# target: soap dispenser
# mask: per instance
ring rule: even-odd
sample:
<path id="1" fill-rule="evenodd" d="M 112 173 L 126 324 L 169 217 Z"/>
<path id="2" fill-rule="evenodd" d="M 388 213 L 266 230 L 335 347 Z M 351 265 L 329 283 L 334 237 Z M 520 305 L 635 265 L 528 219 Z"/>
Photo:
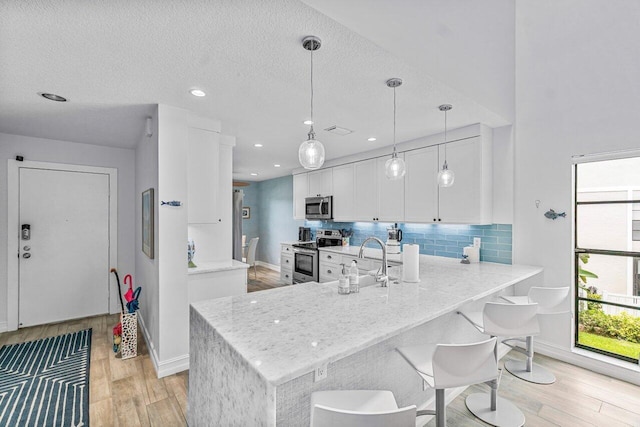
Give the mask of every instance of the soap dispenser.
<path id="1" fill-rule="evenodd" d="M 353 293 L 358 293 L 359 291 L 359 277 L 357 263 L 354 259 L 352 261 L 349 272 L 349 284 L 350 292 Z"/>
<path id="2" fill-rule="evenodd" d="M 347 277 L 345 264 L 341 264 L 342 268 L 342 269 L 341 273 L 339 277 L 338 292 L 340 294 L 349 294 L 350 292 L 350 282 L 348 277 Z"/>

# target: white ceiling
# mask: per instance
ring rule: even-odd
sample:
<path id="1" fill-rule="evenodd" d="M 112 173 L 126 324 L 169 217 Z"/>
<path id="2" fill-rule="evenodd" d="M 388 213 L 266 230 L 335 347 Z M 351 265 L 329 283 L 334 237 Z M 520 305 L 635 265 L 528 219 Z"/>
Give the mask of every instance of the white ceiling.
<path id="1" fill-rule="evenodd" d="M 450 129 L 481 121 L 493 127 L 509 124 L 510 113 L 503 90 L 493 98 L 471 88 L 495 85 L 487 68 L 490 61 L 462 62 L 469 71 L 448 77 L 451 67 L 437 66 L 424 59 L 436 48 L 415 48 L 415 61 L 406 53 L 414 47 L 397 48 L 398 38 L 387 44 L 388 28 L 378 33 L 357 23 L 353 16 L 361 0 L 354 0 L 341 9 L 329 0 L 308 1 L 316 7 L 330 6 L 332 17 L 354 27 L 362 36 L 298 0 L 261 1 L 151 0 L 101 2 L 37 0 L 27 2 L 15 0 L 0 3 L 0 132 L 120 147 L 133 148 L 144 132 L 144 120 L 157 102 L 184 108 L 197 114 L 223 120 L 223 131 L 238 136 L 234 157 L 234 178 L 260 180 L 285 175 L 298 166 L 297 149 L 309 129 L 302 123 L 309 115 L 309 52 L 300 47 L 302 37 L 312 34 L 322 38 L 322 48 L 314 54 L 316 132 L 330 159 L 392 144 L 392 91 L 384 83 L 390 77 L 401 77 L 405 82 L 398 90 L 397 142 L 443 131 L 443 118 L 436 106 L 451 102 L 455 109 L 448 116 Z M 403 1 L 394 26 L 407 26 L 410 35 L 420 30 L 420 15 L 428 24 L 430 13 L 419 2 Z M 460 30 L 460 9 L 450 17 L 456 23 L 440 38 L 457 40 L 446 47 L 466 46 L 460 52 L 451 51 L 452 61 L 468 52 L 468 47 L 457 38 L 474 36 L 473 32 Z M 375 1 L 364 16 L 384 24 L 384 1 Z M 320 130 L 335 124 L 356 131 L 342 138 Z M 69 103 L 55 103 L 39 97 L 37 92 L 52 92 L 69 98 Z M 478 49 L 500 35 L 492 32 L 474 40 Z M 194 98 L 187 91 L 195 86 L 208 92 L 205 98 Z M 500 55 L 503 48 L 487 49 L 487 57 Z M 379 139 L 373 143 L 366 141 L 370 135 Z M 252 146 L 257 142 L 265 145 L 260 150 Z M 477 70 L 481 79 L 472 78 Z M 429 74 L 440 74 L 438 81 Z"/>

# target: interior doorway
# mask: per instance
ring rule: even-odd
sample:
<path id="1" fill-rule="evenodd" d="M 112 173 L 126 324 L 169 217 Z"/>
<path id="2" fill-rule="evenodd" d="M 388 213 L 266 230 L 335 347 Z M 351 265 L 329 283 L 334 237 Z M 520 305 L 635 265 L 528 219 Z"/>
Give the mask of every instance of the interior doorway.
<path id="1" fill-rule="evenodd" d="M 9 172 L 8 240 L 9 266 L 8 330 L 111 312 L 110 295 L 117 295 L 110 288 L 110 266 L 116 264 L 117 230 L 117 173 L 116 169 L 31 162 L 20 162 L 10 161 Z"/>

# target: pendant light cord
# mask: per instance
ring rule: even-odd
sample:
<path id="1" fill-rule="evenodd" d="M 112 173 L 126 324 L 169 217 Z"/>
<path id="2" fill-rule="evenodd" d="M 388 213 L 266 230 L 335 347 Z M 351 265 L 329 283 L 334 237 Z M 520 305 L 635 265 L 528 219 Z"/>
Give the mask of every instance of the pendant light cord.
<path id="1" fill-rule="evenodd" d="M 396 149 L 396 87 L 393 87 L 393 94 L 394 106 L 393 127 L 393 140 L 394 144 L 393 149 L 393 157 L 397 156 Z"/>
<path id="2" fill-rule="evenodd" d="M 314 90 L 313 83 L 313 49 L 310 50 L 311 54 L 311 70 L 310 77 L 311 95 L 310 104 L 311 116 L 311 120 L 312 122 L 310 130 L 310 134 L 314 134 L 313 127 L 313 116 L 314 118 L 313 111 Z"/>
<path id="3" fill-rule="evenodd" d="M 445 157 L 445 164 L 446 166 L 447 154 L 447 110 L 445 110 L 445 141 L 444 145 Z"/>

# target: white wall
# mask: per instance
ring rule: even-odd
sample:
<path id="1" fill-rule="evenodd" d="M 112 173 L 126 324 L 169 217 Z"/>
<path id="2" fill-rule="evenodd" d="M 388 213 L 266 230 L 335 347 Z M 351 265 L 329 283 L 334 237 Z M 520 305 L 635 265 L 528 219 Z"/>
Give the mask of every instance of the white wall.
<path id="1" fill-rule="evenodd" d="M 134 201 L 135 211 L 135 245 L 134 249 L 137 275 L 136 282 L 142 285 L 143 289 L 140 300 L 140 319 L 145 329 L 149 350 L 153 358 L 157 361 L 157 345 L 159 341 L 159 304 L 158 239 L 157 241 L 159 223 L 158 218 L 158 126 L 158 112 L 156 107 L 152 116 L 153 126 L 153 134 L 150 138 L 143 135 L 136 146 L 136 176 Z M 154 231 L 154 255 L 154 259 L 150 259 L 142 251 L 142 217 L 141 198 L 142 192 L 153 187 L 155 196 L 154 205 L 155 212 Z"/>
<path id="2" fill-rule="evenodd" d="M 134 218 L 136 198 L 134 193 L 135 179 L 134 171 L 135 157 L 135 152 L 129 149 L 115 148 L 6 134 L 0 133 L 0 198 L 2 202 L 0 209 L 0 273 L 0 295 L 0 330 L 7 320 L 7 284 L 6 280 L 7 260 L 7 159 L 15 158 L 16 155 L 21 155 L 27 160 L 57 163 L 116 168 L 118 172 L 118 261 L 116 267 L 122 276 L 129 273 L 135 276 L 136 272 L 134 258 L 134 235 L 135 227 Z"/>
<path id="3" fill-rule="evenodd" d="M 572 286 L 572 198 L 571 155 L 604 152 L 638 147 L 637 121 L 640 116 L 640 64 L 638 60 L 638 41 L 640 37 L 640 4 L 635 0 L 619 0 L 613 5 L 601 0 L 540 0 L 535 2 L 518 0 L 516 4 L 516 88 L 514 238 L 514 263 L 543 265 L 546 283 Z M 556 322 L 553 328 L 546 328 L 542 339 L 566 350 L 572 345 L 571 320 Z M 560 212 L 567 211 L 567 218 L 551 221 L 542 215 L 550 208 Z M 540 200 L 540 206 L 536 209 L 535 200 Z"/>

